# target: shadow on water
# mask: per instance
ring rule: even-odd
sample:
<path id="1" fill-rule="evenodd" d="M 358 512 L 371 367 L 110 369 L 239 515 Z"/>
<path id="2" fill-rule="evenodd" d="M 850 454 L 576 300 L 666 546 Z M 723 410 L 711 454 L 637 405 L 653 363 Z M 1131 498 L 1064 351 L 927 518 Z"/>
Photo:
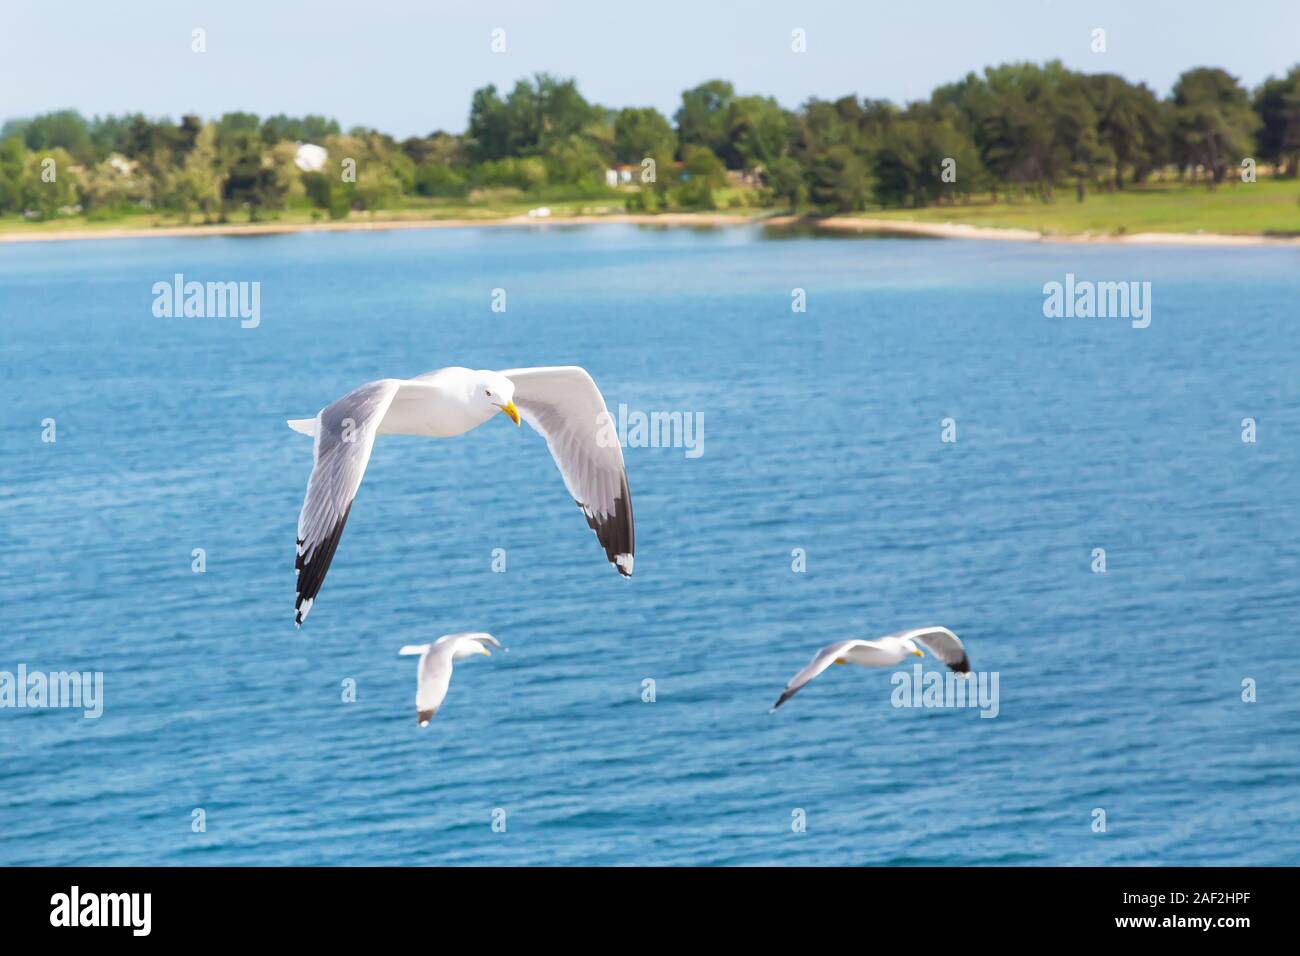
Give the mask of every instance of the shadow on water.
<path id="1" fill-rule="evenodd" d="M 806 219 L 788 223 L 760 224 L 759 237 L 764 240 L 814 239 L 834 239 L 857 240 L 863 239 L 928 240 L 942 239 L 943 237 L 896 231 L 865 228 L 858 230 L 849 230 L 826 226 L 813 219 Z"/>

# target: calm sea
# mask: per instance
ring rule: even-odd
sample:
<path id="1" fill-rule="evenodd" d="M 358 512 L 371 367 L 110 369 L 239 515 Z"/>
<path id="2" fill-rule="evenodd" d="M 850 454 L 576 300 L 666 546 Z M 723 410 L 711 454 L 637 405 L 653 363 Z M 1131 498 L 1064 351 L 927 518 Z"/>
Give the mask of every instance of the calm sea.
<path id="1" fill-rule="evenodd" d="M 611 225 L 0 245 L 0 671 L 102 671 L 103 716 L 62 709 L 0 709 L 0 864 L 1299 864 L 1300 619 L 1300 249 L 1189 249 L 779 236 L 748 228 L 668 231 Z M 492 368 L 575 363 L 589 368 L 613 410 L 702 414 L 703 448 L 627 448 L 637 527 L 636 577 L 615 575 L 568 496 L 540 437 L 501 418 L 458 440 L 380 439 L 329 577 L 304 629 L 292 628 L 295 525 L 311 463 L 311 442 L 286 427 L 364 381 L 457 365 Z M 941 622 L 964 638 L 975 670 L 999 675 L 998 710 L 893 707 L 891 672 L 834 667 L 774 715 L 767 712 L 786 681 L 823 643 Z M 458 665 L 443 712 L 423 731 L 415 724 L 415 663 L 397 648 L 459 630 L 490 630 L 510 652 Z M 1082 280 L 1151 282 L 1151 322 L 1044 318 L 1044 282 Z M 188 280 L 260 282 L 260 321 L 154 317 L 152 285 L 180 273 Z"/>

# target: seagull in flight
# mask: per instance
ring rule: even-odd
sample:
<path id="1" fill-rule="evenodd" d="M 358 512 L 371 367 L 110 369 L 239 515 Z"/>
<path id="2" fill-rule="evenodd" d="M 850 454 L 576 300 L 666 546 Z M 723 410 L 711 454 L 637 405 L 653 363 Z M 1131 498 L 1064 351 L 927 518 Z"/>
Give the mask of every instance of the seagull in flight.
<path id="1" fill-rule="evenodd" d="M 620 576 L 631 577 L 634 558 L 634 529 L 631 497 L 621 448 L 602 394 L 586 370 L 575 365 L 494 371 L 449 367 L 407 379 L 382 379 L 359 386 L 310 418 L 287 421 L 291 429 L 314 437 L 314 463 L 299 518 L 297 534 L 295 627 L 301 625 L 312 608 L 337 547 L 377 435 L 402 434 L 446 438 L 462 435 L 501 413 L 518 425 L 524 419 L 545 439 L 566 486 Z"/>
<path id="2" fill-rule="evenodd" d="M 416 695 L 417 719 L 420 727 L 425 727 L 440 708 L 447 694 L 454 661 L 477 656 L 492 656 L 487 645 L 506 651 L 495 637 L 483 631 L 445 635 L 430 644 L 402 646 L 399 655 L 420 655 Z"/>
<path id="3" fill-rule="evenodd" d="M 897 665 L 908 656 L 924 657 L 919 645 L 929 650 L 952 670 L 969 677 L 970 667 L 964 646 L 958 637 L 948 628 L 935 626 L 918 628 L 902 631 L 873 640 L 851 639 L 830 644 L 819 650 L 812 660 L 790 680 L 769 713 L 773 712 L 832 664 L 854 664 L 866 667 L 887 667 Z"/>

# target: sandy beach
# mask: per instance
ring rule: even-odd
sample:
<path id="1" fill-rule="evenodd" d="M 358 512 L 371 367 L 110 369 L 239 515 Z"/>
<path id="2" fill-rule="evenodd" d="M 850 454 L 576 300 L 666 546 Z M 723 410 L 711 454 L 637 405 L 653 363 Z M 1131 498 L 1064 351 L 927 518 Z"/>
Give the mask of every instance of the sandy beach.
<path id="1" fill-rule="evenodd" d="M 404 219 L 303 223 L 252 223 L 66 230 L 62 231 L 0 232 L 0 243 L 98 240 L 103 239 L 265 235 L 304 232 L 337 232 L 508 226 L 519 227 L 576 226 L 616 223 L 663 227 L 710 227 L 759 225 L 775 228 L 808 228 L 844 232 L 903 235 L 929 238 L 1096 244 L 1204 246 L 1300 246 L 1300 238 L 1204 233 L 1050 234 L 1024 229 L 985 227 L 953 222 L 935 223 L 851 216 L 801 217 L 786 215 L 731 215 L 719 213 L 666 213 L 662 214 L 618 214 L 535 218 L 524 215 L 491 219 Z"/>
<path id="2" fill-rule="evenodd" d="M 838 216 L 813 220 L 799 220 L 792 217 L 773 218 L 766 221 L 773 225 L 791 225 L 802 222 L 824 229 L 855 232 L 887 233 L 950 239 L 973 239 L 1030 242 L 1127 244 L 1132 245 L 1155 244 L 1163 245 L 1218 246 L 1300 245 L 1300 237 L 1279 237 L 1199 233 L 1069 234 L 1063 235 L 1047 234 L 1033 230 L 985 227 L 959 223 L 930 223 L 883 219 Z"/>

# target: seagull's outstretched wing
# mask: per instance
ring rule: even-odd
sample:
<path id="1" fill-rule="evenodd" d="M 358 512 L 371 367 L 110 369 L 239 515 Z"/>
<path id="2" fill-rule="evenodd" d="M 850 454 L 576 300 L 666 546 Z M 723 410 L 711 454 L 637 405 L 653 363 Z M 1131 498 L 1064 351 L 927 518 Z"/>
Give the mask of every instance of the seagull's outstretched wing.
<path id="1" fill-rule="evenodd" d="M 770 710 L 774 711 L 851 648 L 859 646 L 869 646 L 871 642 L 859 639 L 851 639 L 830 644 L 818 651 L 810 663 L 797 673 L 787 684 L 780 697 Z"/>
<path id="2" fill-rule="evenodd" d="M 310 611 L 328 569 L 368 462 L 377 429 L 401 384 L 397 379 L 385 379 L 362 385 L 322 410 L 316 418 L 314 462 L 298 524 L 297 536 L 295 625 L 301 625 Z"/>
<path id="3" fill-rule="evenodd" d="M 514 402 L 522 417 L 545 438 L 568 491 L 585 515 L 614 567 L 626 578 L 632 575 L 634 554 L 634 528 L 631 498 L 621 449 L 604 400 L 590 375 L 580 366 L 511 369 L 500 372 L 515 384 Z"/>
<path id="4" fill-rule="evenodd" d="M 912 629 L 891 635 L 900 639 L 910 639 L 926 648 L 956 673 L 968 674 L 970 670 L 969 661 L 963 644 L 953 632 L 944 627 L 935 626 Z"/>

